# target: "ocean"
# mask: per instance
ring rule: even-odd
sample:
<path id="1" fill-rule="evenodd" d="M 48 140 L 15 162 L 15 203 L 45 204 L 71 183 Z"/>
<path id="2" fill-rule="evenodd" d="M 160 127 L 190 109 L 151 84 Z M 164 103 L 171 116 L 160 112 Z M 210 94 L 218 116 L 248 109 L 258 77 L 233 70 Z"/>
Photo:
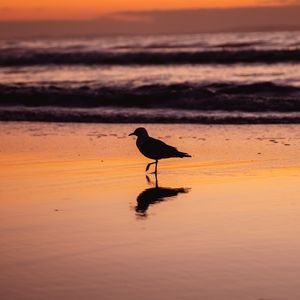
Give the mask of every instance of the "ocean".
<path id="1" fill-rule="evenodd" d="M 114 36 L 58 39 L 44 38 L 29 40 L 2 40 L 0 44 L 0 120 L 5 121 L 97 122 L 114 123 L 202 123 L 210 124 L 287 123 L 300 123 L 300 32 L 287 32 L 233 33 L 141 36 Z"/>

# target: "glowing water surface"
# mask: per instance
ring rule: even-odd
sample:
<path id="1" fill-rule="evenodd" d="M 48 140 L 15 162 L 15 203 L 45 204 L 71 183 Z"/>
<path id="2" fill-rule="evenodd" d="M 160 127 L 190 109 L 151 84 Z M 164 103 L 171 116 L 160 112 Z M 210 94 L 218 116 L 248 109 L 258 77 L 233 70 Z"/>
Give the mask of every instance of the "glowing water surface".
<path id="1" fill-rule="evenodd" d="M 300 163 L 300 126 L 273 126 L 145 125 L 151 134 L 193 155 L 192 159 L 176 159 L 160 162 L 157 186 L 154 174 L 145 175 L 146 159 L 139 154 L 133 138 L 127 135 L 138 125 L 0 123 L 0 187 L 1 209 L 0 232 L 0 299 L 9 299 L 213 299 L 222 300 L 243 299 L 300 299 L 299 279 L 300 275 L 299 243 L 300 225 L 299 179 Z"/>

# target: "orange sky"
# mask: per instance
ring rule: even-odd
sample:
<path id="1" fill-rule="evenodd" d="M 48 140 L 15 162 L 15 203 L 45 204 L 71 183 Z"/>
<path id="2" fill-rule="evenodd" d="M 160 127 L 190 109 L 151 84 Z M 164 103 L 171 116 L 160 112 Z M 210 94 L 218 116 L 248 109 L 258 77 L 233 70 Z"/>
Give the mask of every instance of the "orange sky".
<path id="1" fill-rule="evenodd" d="M 233 7 L 252 6 L 273 5 L 279 2 L 276 0 L 217 0 L 213 1 L 209 0 L 143 0 L 145 1 L 137 0 L 82 0 L 25 0 L 1 0 L 0 9 L 0 21 L 11 20 L 34 20 L 73 19 L 85 19 L 94 18 L 102 14 L 118 11 L 122 11 L 127 10 L 131 11 L 138 10 L 152 10 L 173 9 L 192 8 L 215 7 Z M 293 1 L 286 0 L 288 1 L 279 1 L 283 4 L 288 4 Z"/>

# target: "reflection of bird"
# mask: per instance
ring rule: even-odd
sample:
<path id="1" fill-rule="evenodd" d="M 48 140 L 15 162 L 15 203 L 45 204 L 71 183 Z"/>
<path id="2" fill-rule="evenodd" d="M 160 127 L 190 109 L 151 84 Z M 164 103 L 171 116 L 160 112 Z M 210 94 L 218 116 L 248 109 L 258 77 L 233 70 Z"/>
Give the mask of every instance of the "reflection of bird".
<path id="1" fill-rule="evenodd" d="M 156 184 L 155 182 L 155 187 L 146 189 L 138 195 L 137 200 L 137 205 L 135 208 L 136 212 L 141 216 L 146 216 L 146 212 L 149 206 L 153 204 L 162 202 L 163 201 L 168 200 L 165 198 L 176 197 L 178 194 L 183 193 L 188 193 L 190 189 L 186 188 L 167 188 L 159 187 L 158 185 L 157 176 L 155 172 Z M 151 182 L 148 176 L 146 176 L 147 181 L 151 184 Z"/>
<path id="2" fill-rule="evenodd" d="M 136 135 L 137 137 L 136 145 L 141 153 L 148 158 L 155 160 L 155 162 L 149 163 L 146 168 L 147 172 L 151 164 L 155 164 L 155 173 L 157 173 L 157 168 L 158 160 L 167 158 L 178 157 L 182 158 L 185 157 L 192 157 L 188 153 L 178 151 L 175 147 L 169 145 L 157 139 L 155 139 L 149 136 L 145 128 L 140 127 L 136 129 L 133 133 L 129 134 L 129 136 Z"/>

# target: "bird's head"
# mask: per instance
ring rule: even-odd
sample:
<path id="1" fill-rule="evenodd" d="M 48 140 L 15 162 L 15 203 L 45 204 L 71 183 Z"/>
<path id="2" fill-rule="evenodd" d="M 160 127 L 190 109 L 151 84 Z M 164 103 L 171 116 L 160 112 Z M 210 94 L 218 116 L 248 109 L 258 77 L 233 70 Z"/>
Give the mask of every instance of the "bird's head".
<path id="1" fill-rule="evenodd" d="M 141 127 L 136 129 L 135 130 L 135 131 L 129 134 L 129 136 L 136 135 L 134 136 L 141 137 L 147 137 L 148 135 L 147 130 L 145 128 Z"/>

